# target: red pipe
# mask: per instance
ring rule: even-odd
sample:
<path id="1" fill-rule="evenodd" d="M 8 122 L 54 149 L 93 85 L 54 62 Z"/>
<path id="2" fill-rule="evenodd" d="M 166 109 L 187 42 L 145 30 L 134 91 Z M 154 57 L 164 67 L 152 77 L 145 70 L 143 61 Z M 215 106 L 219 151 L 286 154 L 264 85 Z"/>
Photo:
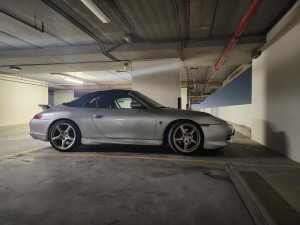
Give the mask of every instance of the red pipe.
<path id="1" fill-rule="evenodd" d="M 49 85 L 45 82 L 38 81 L 32 80 L 21 78 L 10 76 L 0 75 L 0 77 L 6 78 L 9 79 L 22 80 L 27 82 L 36 83 L 44 85 L 48 86 L 46 85 Z"/>
<path id="2" fill-rule="evenodd" d="M 223 54 L 218 63 L 215 69 L 211 75 L 204 88 L 202 93 L 204 93 L 208 87 L 210 83 L 211 82 L 224 61 L 232 48 L 236 43 L 238 39 L 241 35 L 244 30 L 253 16 L 262 2 L 264 0 L 254 0 L 253 2 L 246 13 L 239 26 L 235 32 L 231 40 Z"/>
<path id="3" fill-rule="evenodd" d="M 182 84 L 204 84 L 208 81 L 204 81 L 198 80 L 200 81 L 181 81 Z"/>

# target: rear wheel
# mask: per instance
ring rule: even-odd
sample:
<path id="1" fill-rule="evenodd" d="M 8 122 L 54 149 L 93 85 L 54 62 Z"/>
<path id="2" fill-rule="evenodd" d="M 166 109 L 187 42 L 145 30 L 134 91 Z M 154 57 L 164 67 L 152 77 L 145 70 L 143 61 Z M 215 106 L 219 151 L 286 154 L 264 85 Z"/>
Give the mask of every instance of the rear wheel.
<path id="1" fill-rule="evenodd" d="M 81 135 L 78 127 L 74 122 L 66 120 L 61 120 L 56 122 L 51 126 L 49 134 L 49 139 L 51 144 L 56 150 L 61 151 L 72 151 L 78 148 L 81 144 Z"/>
<path id="2" fill-rule="evenodd" d="M 190 155 L 196 153 L 202 146 L 202 133 L 197 126 L 192 123 L 188 122 L 178 122 L 173 125 L 169 132 L 168 137 L 168 141 L 170 146 L 176 153 L 180 153 L 186 155 Z"/>

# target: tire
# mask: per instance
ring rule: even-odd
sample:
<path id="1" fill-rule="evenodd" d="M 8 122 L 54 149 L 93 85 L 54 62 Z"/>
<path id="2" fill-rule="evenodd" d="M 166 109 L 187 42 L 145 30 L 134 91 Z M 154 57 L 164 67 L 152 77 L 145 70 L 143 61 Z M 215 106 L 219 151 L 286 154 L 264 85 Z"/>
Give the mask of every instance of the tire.
<path id="1" fill-rule="evenodd" d="M 76 123 L 73 122 L 68 120 L 59 120 L 53 124 L 49 130 L 48 136 L 52 147 L 59 151 L 64 152 L 73 151 L 80 147 L 81 143 L 81 135 L 80 130 Z"/>
<path id="2" fill-rule="evenodd" d="M 203 134 L 201 129 L 200 129 L 194 124 L 190 122 L 186 122 L 182 121 L 184 122 L 178 122 L 173 125 L 170 130 L 168 134 L 168 142 L 173 151 L 185 155 L 191 155 L 196 153 L 199 152 L 203 145 Z"/>

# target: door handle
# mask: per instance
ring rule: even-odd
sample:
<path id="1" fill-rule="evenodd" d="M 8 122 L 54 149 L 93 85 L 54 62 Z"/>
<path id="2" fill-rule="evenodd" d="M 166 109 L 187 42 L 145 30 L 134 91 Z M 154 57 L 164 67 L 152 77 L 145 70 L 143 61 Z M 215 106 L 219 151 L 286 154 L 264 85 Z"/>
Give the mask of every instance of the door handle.
<path id="1" fill-rule="evenodd" d="M 100 115 L 93 115 L 94 118 L 102 118 L 104 116 Z"/>

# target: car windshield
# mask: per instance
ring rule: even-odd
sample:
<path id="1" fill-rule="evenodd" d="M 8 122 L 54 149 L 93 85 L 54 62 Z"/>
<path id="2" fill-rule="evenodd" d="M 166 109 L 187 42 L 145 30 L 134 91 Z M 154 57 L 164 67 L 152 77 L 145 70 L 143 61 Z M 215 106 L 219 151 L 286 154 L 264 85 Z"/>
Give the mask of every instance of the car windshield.
<path id="1" fill-rule="evenodd" d="M 132 94 L 140 100 L 152 108 L 156 108 L 154 109 L 160 108 L 164 108 L 166 107 L 162 105 L 150 98 L 136 91 L 131 91 L 128 93 Z"/>

